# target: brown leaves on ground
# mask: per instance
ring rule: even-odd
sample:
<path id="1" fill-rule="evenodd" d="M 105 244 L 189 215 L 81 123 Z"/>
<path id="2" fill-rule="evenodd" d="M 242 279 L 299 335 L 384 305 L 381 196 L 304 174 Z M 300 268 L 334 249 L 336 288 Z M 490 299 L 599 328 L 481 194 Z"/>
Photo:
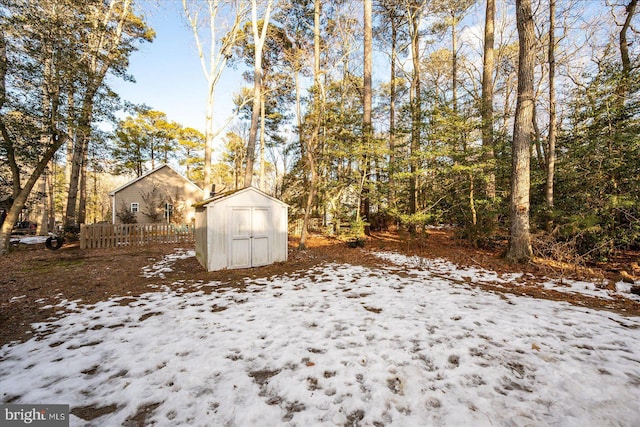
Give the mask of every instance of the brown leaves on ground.
<path id="1" fill-rule="evenodd" d="M 174 253 L 177 246 L 165 245 L 138 247 L 80 250 L 77 245 L 64 246 L 56 251 L 49 251 L 40 246 L 31 246 L 0 257 L 0 346 L 15 340 L 26 340 L 33 336 L 30 324 L 38 322 L 45 322 L 60 315 L 62 308 L 55 306 L 61 302 L 80 300 L 79 304 L 91 304 L 113 297 L 134 297 L 163 287 L 187 289 L 217 280 L 227 286 L 242 288 L 252 279 L 292 274 L 302 274 L 321 262 L 337 262 L 376 267 L 386 263 L 373 255 L 370 251 L 394 251 L 410 255 L 444 258 L 462 266 L 476 265 L 499 273 L 520 272 L 528 273 L 525 283 L 495 286 L 488 284 L 478 285 L 487 290 L 564 301 L 591 308 L 612 310 L 625 315 L 640 315 L 640 304 L 618 296 L 610 300 L 606 300 L 542 289 L 537 283 L 544 277 L 564 277 L 580 275 L 586 272 L 572 271 L 538 262 L 516 267 L 501 260 L 500 249 L 488 250 L 474 248 L 454 238 L 451 230 L 430 230 L 427 234 L 416 238 L 393 232 L 375 233 L 366 239 L 365 249 L 351 248 L 341 240 L 314 235 L 307 241 L 307 250 L 299 251 L 295 240 L 290 241 L 289 261 L 260 268 L 206 272 L 194 257 L 176 260 L 170 272 L 163 273 L 165 277 L 144 278 L 141 273 L 144 267 L 161 261 L 165 255 Z M 592 270 L 605 286 L 611 286 L 616 273 L 601 267 Z"/>

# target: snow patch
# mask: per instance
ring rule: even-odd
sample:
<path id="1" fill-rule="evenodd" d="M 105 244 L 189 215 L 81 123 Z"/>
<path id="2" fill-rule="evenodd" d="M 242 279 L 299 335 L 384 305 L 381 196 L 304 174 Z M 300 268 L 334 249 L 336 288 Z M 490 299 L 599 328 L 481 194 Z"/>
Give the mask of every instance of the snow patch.
<path id="1" fill-rule="evenodd" d="M 467 276 L 473 272 L 436 259 L 431 265 L 438 275 L 412 267 L 410 274 L 335 263 L 321 265 L 301 275 L 251 280 L 248 291 L 219 287 L 213 293 L 163 289 L 136 297 L 119 297 L 81 308 L 53 322 L 34 325 L 40 338 L 0 348 L 0 371 L 3 400 L 15 403 L 40 402 L 70 404 L 72 408 L 107 408 L 100 417 L 84 420 L 72 414 L 70 426 L 124 425 L 142 409 L 148 408 L 146 425 L 227 425 L 248 426 L 313 425 L 317 426 L 358 425 L 504 426 L 508 425 L 623 426 L 640 425 L 640 346 L 640 319 L 576 307 L 566 303 L 485 292 L 446 278 Z M 150 272 L 162 270 L 153 266 L 170 264 L 167 258 L 151 267 Z M 493 278 L 491 272 L 478 272 Z"/>
<path id="2" fill-rule="evenodd" d="M 186 249 L 178 248 L 175 253 L 164 256 L 163 259 L 151 265 L 143 267 L 142 272 L 142 276 L 146 278 L 158 277 L 164 279 L 165 277 L 165 273 L 173 271 L 172 265 L 179 259 L 185 259 L 195 257 L 195 251 Z"/>
<path id="3" fill-rule="evenodd" d="M 526 281 L 527 276 L 521 273 L 501 274 L 488 270 L 476 267 L 461 267 L 447 260 L 439 258 L 430 259 L 417 256 L 409 256 L 391 252 L 376 252 L 372 254 L 399 266 L 407 267 L 407 273 L 428 277 L 445 276 L 453 280 L 471 283 L 483 283 L 498 285 L 508 283 L 518 285 Z M 630 293 L 631 286 L 621 282 L 617 283 L 615 291 L 600 287 L 595 283 L 591 282 L 566 279 L 559 280 L 555 279 L 547 279 L 540 285 L 545 289 L 572 294 L 579 294 L 602 299 L 613 299 L 612 294 L 620 296 L 640 302 L 640 297 Z"/>

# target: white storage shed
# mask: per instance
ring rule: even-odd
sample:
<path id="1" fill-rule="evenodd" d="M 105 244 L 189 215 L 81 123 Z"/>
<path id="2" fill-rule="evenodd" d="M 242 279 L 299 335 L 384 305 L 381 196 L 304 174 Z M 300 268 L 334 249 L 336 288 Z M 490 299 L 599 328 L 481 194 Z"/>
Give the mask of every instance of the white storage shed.
<path id="1" fill-rule="evenodd" d="M 248 187 L 243 189 L 219 194 L 196 204 L 195 225 L 196 257 L 207 271 L 256 267 L 286 261 L 288 253 L 288 205 L 281 201 L 253 187 Z"/>

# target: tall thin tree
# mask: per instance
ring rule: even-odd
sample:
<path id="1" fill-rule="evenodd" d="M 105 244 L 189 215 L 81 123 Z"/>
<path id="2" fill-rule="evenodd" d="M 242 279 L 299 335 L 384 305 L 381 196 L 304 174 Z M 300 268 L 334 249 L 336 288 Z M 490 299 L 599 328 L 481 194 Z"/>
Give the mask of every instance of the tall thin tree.
<path id="1" fill-rule="evenodd" d="M 526 262 L 532 257 L 530 230 L 530 155 L 533 130 L 535 43 L 534 22 L 531 4 L 531 0 L 516 0 L 516 16 L 519 44 L 518 83 L 516 110 L 514 124 L 512 152 L 511 189 L 510 212 L 510 232 L 509 243 L 506 258 L 513 262 Z"/>
<path id="2" fill-rule="evenodd" d="M 410 87 L 411 121 L 411 128 L 409 162 L 410 175 L 409 180 L 409 214 L 415 214 L 417 211 L 417 185 L 418 163 L 416 158 L 418 154 L 420 146 L 421 121 L 422 117 L 421 99 L 420 56 L 420 25 L 422 12 L 427 0 L 419 1 L 412 0 L 407 3 L 406 11 L 408 18 L 409 31 L 413 69 L 412 77 Z"/>
<path id="3" fill-rule="evenodd" d="M 363 80 L 364 84 L 363 89 L 363 144 L 365 148 L 365 154 L 362 167 L 363 173 L 363 182 L 367 181 L 366 177 L 369 172 L 371 159 L 370 152 L 371 144 L 373 136 L 372 117 L 372 44 L 373 37 L 372 26 L 372 0 L 364 0 L 364 61 Z M 370 211 L 370 194 L 368 186 L 365 185 L 361 214 L 364 220 L 368 222 Z"/>
<path id="4" fill-rule="evenodd" d="M 556 65 L 555 54 L 555 46 L 556 42 L 555 33 L 555 24 L 556 0 L 549 0 L 549 30 L 548 53 L 549 77 L 549 124 L 546 171 L 547 171 L 545 190 L 545 201 L 550 215 L 554 205 L 554 182 L 557 121 L 556 95 L 555 80 L 555 69 Z M 551 231 L 552 223 L 551 215 L 549 216 L 546 225 L 547 231 Z"/>
<path id="5" fill-rule="evenodd" d="M 299 249 L 305 249 L 312 207 L 317 189 L 318 173 L 317 174 L 315 152 L 320 134 L 320 129 L 324 112 L 324 88 L 320 78 L 321 68 L 320 64 L 321 40 L 321 18 L 322 4 L 321 0 L 314 0 L 314 23 L 313 27 L 314 67 L 314 80 L 316 111 L 315 120 L 311 134 L 305 143 L 304 151 L 307 157 L 307 161 L 310 174 L 309 188 L 308 190 L 302 229 L 299 244 Z"/>
<path id="6" fill-rule="evenodd" d="M 486 196 L 490 199 L 495 199 L 496 193 L 495 158 L 493 123 L 493 98 L 494 84 L 493 80 L 494 68 L 495 11 L 495 0 L 486 0 L 485 26 L 484 33 L 484 48 L 483 63 L 482 86 L 482 106 L 481 110 L 482 120 L 482 143 L 488 168 L 486 188 Z"/>
<path id="7" fill-rule="evenodd" d="M 251 0 L 252 28 L 254 44 L 254 78 L 253 101 L 251 124 L 247 149 L 246 164 L 244 183 L 245 187 L 251 186 L 253 178 L 253 166 L 255 158 L 255 150 L 261 110 L 263 74 L 262 63 L 262 54 L 267 35 L 267 31 L 269 24 L 271 9 L 273 5 L 273 0 L 268 0 L 262 20 L 258 21 L 258 7 L 257 0 Z M 262 27 L 258 28 L 261 21 Z"/>
<path id="8" fill-rule="evenodd" d="M 382 14 L 382 19 L 387 21 L 389 33 L 379 33 L 379 37 L 386 39 L 388 36 L 391 50 L 390 55 L 389 100 L 389 141 L 388 145 L 389 155 L 387 171 L 388 179 L 388 198 L 390 207 L 395 210 L 396 204 L 396 185 L 395 181 L 396 167 L 396 141 L 397 137 L 396 112 L 396 105 L 398 94 L 397 73 L 399 33 L 403 17 L 400 9 L 394 0 L 378 1 L 378 7 Z"/>

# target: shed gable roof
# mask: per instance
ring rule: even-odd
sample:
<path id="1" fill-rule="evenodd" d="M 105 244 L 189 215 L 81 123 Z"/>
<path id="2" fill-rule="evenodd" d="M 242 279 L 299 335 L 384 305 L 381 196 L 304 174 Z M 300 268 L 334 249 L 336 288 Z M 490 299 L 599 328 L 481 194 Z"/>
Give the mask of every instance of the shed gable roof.
<path id="1" fill-rule="evenodd" d="M 284 206 L 288 207 L 288 205 L 282 201 L 276 198 L 271 196 L 264 192 L 252 186 L 236 190 L 233 190 L 215 195 L 214 196 L 194 204 L 195 207 L 202 207 L 207 205 L 211 203 L 216 203 L 224 199 L 232 198 L 232 197 L 248 192 L 254 192 L 264 197 L 269 199 L 274 202 Z"/>
<path id="2" fill-rule="evenodd" d="M 136 178 L 117 188 L 109 193 L 110 196 L 115 196 L 115 194 L 136 183 L 144 179 L 153 174 L 166 167 L 167 168 L 190 185 L 197 189 L 199 191 L 203 192 L 203 190 L 197 185 L 185 177 L 168 164 L 162 164 L 154 169 Z"/>

